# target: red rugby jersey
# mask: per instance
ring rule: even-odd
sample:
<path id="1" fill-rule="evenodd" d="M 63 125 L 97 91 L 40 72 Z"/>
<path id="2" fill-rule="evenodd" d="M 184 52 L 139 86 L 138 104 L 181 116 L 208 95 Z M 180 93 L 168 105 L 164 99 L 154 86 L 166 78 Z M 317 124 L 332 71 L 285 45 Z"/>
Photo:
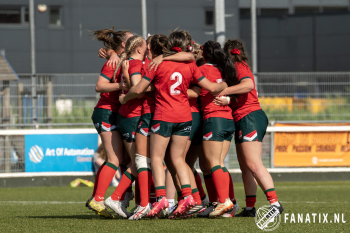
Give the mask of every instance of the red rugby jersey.
<path id="1" fill-rule="evenodd" d="M 189 99 L 189 103 L 191 108 L 191 112 L 200 112 L 200 111 L 199 107 L 197 103 L 197 98 L 192 98 L 194 99 Z M 197 85 L 196 83 L 198 82 L 191 82 L 189 88 L 190 90 L 193 86 Z"/>
<path id="2" fill-rule="evenodd" d="M 117 113 L 120 107 L 119 96 L 120 91 L 113 91 L 115 92 L 101 93 L 100 94 L 100 98 L 95 108 L 107 109 Z M 100 75 L 109 81 L 112 82 L 113 76 L 115 69 L 110 68 L 106 65 L 108 61 L 106 61 L 102 68 Z M 121 69 L 119 69 L 116 75 L 117 79 L 118 80 L 115 81 L 120 82 L 118 79 Z"/>
<path id="3" fill-rule="evenodd" d="M 243 94 L 239 94 L 237 101 L 233 101 L 232 100 L 230 105 L 232 109 L 233 113 L 233 117 L 235 122 L 239 121 L 242 118 L 250 113 L 261 109 L 258 99 L 258 93 L 255 88 L 255 84 L 254 77 L 248 66 L 248 65 L 236 62 L 235 65 L 237 76 L 237 77 L 240 83 L 243 79 L 249 78 L 253 81 L 254 85 L 254 89 L 251 92 Z"/>
<path id="4" fill-rule="evenodd" d="M 201 110 L 203 114 L 203 117 L 204 121 L 209 118 L 212 117 L 218 117 L 228 119 L 233 119 L 232 115 L 232 111 L 230 107 L 228 105 L 224 106 L 215 105 L 213 101 L 215 97 L 206 90 L 203 87 L 200 95 L 201 105 Z M 215 65 L 207 63 L 200 67 L 199 68 L 204 76 L 210 81 L 214 83 L 220 83 L 224 80 L 222 80 L 222 75 L 219 69 Z"/>
<path id="5" fill-rule="evenodd" d="M 142 103 L 143 99 L 136 99 L 138 98 L 128 101 L 127 103 L 120 106 L 119 113 L 124 117 L 129 118 L 141 116 L 142 107 Z M 143 70 L 143 62 L 139 60 L 133 59 L 129 59 L 129 70 L 128 70 L 130 78 L 134 75 L 140 74 L 139 75 L 143 76 L 144 71 Z M 128 90 L 123 93 L 127 94 Z M 121 76 L 123 79 L 122 75 L 122 71 Z"/>
<path id="6" fill-rule="evenodd" d="M 153 92 L 147 92 L 143 99 L 142 111 L 142 115 L 150 113 L 154 113 L 155 109 L 155 91 L 151 91 Z M 143 65 L 143 69 L 146 70 L 147 70 L 148 66 L 149 65 L 151 60 L 147 57 L 146 57 Z"/>
<path id="7" fill-rule="evenodd" d="M 187 93 L 190 84 L 193 79 L 197 80 L 197 82 L 201 81 L 204 77 L 194 62 L 192 63 L 186 63 L 167 61 L 163 61 L 155 72 L 147 70 L 143 78 L 151 82 L 153 81 L 156 88 L 156 104 L 154 116 L 153 120 L 157 120 L 174 123 L 179 123 L 191 121 L 192 117 L 191 110 Z"/>

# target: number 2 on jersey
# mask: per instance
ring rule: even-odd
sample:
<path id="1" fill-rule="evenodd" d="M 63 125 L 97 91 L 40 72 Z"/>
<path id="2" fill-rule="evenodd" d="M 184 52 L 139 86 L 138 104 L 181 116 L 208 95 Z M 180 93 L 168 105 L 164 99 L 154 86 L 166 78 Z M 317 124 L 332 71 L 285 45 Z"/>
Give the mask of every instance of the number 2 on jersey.
<path id="1" fill-rule="evenodd" d="M 181 73 L 177 72 L 175 72 L 171 75 L 170 79 L 172 80 L 176 80 L 176 83 L 172 84 L 174 85 L 171 85 L 170 89 L 171 95 L 178 95 L 182 92 L 179 90 L 175 90 L 180 84 L 181 86 L 182 81 L 182 77 Z M 177 77 L 177 81 L 176 79 Z"/>

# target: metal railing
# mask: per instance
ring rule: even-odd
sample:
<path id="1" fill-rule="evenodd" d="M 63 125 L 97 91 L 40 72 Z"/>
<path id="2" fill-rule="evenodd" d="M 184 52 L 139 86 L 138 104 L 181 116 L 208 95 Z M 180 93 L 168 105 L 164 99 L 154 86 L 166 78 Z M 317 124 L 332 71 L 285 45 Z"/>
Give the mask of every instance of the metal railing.
<path id="1" fill-rule="evenodd" d="M 258 73 L 258 86 L 259 100 L 262 108 L 268 116 L 270 121 L 318 121 L 316 122 L 325 121 L 349 121 L 350 113 L 350 72 L 321 72 L 317 73 Z"/>
<path id="2" fill-rule="evenodd" d="M 99 94 L 95 92 L 94 88 L 99 74 L 38 74 L 36 88 L 37 92 L 36 101 L 37 124 L 33 124 L 33 117 L 30 74 L 19 74 L 20 81 L 3 81 L 0 85 L 1 94 L 0 99 L 0 126 L 4 128 L 63 127 L 71 126 L 86 127 L 92 126 L 90 118 L 94 107 L 99 98 Z M 322 72 L 320 73 L 258 73 L 257 78 L 257 84 L 260 104 L 268 116 L 270 121 L 338 121 L 348 121 L 350 114 L 350 72 Z"/>
<path id="3" fill-rule="evenodd" d="M 20 135 L 21 132 L 18 132 L 18 135 L 0 135 L 0 173 L 8 173 L 25 172 L 25 139 L 24 135 Z M 225 160 L 225 164 L 228 169 L 232 169 L 239 168 L 239 164 L 237 158 L 235 144 L 233 139 L 227 156 Z M 262 158 L 263 162 L 266 167 L 271 167 L 271 159 L 270 155 L 271 150 L 270 133 L 265 136 L 263 143 L 263 153 Z M 198 159 L 195 167 L 199 169 Z M 80 130 L 78 129 L 72 129 L 75 130 Z"/>

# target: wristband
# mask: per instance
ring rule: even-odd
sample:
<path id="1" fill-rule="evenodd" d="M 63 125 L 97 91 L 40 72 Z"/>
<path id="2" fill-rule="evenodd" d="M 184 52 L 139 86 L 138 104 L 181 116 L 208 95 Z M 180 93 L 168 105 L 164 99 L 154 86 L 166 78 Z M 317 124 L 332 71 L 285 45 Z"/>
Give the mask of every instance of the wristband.
<path id="1" fill-rule="evenodd" d="M 230 99 L 232 99 L 228 96 L 224 97 L 227 99 L 228 103 L 229 105 L 230 103 Z"/>

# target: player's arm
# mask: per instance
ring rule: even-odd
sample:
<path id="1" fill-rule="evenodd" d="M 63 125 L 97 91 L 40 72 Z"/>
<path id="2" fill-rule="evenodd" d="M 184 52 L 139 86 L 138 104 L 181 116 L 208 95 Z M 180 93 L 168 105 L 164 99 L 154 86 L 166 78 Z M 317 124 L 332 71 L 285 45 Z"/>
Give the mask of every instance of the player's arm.
<path id="1" fill-rule="evenodd" d="M 243 94 L 251 92 L 254 88 L 254 84 L 250 77 L 246 77 L 248 78 L 241 79 L 239 84 L 225 88 L 223 91 L 219 92 L 214 92 L 215 95 L 228 95 L 239 94 Z"/>
<path id="2" fill-rule="evenodd" d="M 199 97 L 197 96 L 199 96 L 201 92 L 201 88 L 198 86 L 194 86 L 190 89 L 187 89 L 187 92 L 189 99 L 194 99 Z"/>
<path id="3" fill-rule="evenodd" d="M 129 70 L 129 62 L 128 60 L 124 60 L 122 64 L 123 76 L 124 79 L 129 88 L 132 86 L 130 81 Z"/>
<path id="4" fill-rule="evenodd" d="M 160 55 L 153 59 L 150 63 L 148 67 L 148 69 L 152 70 L 154 67 L 154 70 L 157 70 L 157 68 L 163 61 L 167 61 L 184 62 L 193 62 L 195 59 L 193 54 L 188 52 L 181 52 L 165 57 L 162 56 L 164 55 Z"/>
<path id="5" fill-rule="evenodd" d="M 128 101 L 136 98 L 144 92 L 149 85 L 150 83 L 150 81 L 148 81 L 145 79 L 141 79 L 141 81 L 135 85 L 130 88 L 129 92 L 125 95 L 121 95 L 119 98 L 120 103 L 123 104 L 127 103 Z"/>
<path id="6" fill-rule="evenodd" d="M 215 83 L 211 82 L 206 78 L 203 76 L 199 79 L 198 80 L 198 85 L 205 89 L 211 93 L 219 93 L 223 90 L 228 87 L 226 82 L 219 83 Z"/>
<path id="7" fill-rule="evenodd" d="M 118 83 L 111 83 L 109 78 L 106 76 L 102 74 L 101 73 L 96 84 L 95 89 L 96 92 L 103 93 L 117 91 L 121 89 L 122 89 L 122 85 Z"/>

